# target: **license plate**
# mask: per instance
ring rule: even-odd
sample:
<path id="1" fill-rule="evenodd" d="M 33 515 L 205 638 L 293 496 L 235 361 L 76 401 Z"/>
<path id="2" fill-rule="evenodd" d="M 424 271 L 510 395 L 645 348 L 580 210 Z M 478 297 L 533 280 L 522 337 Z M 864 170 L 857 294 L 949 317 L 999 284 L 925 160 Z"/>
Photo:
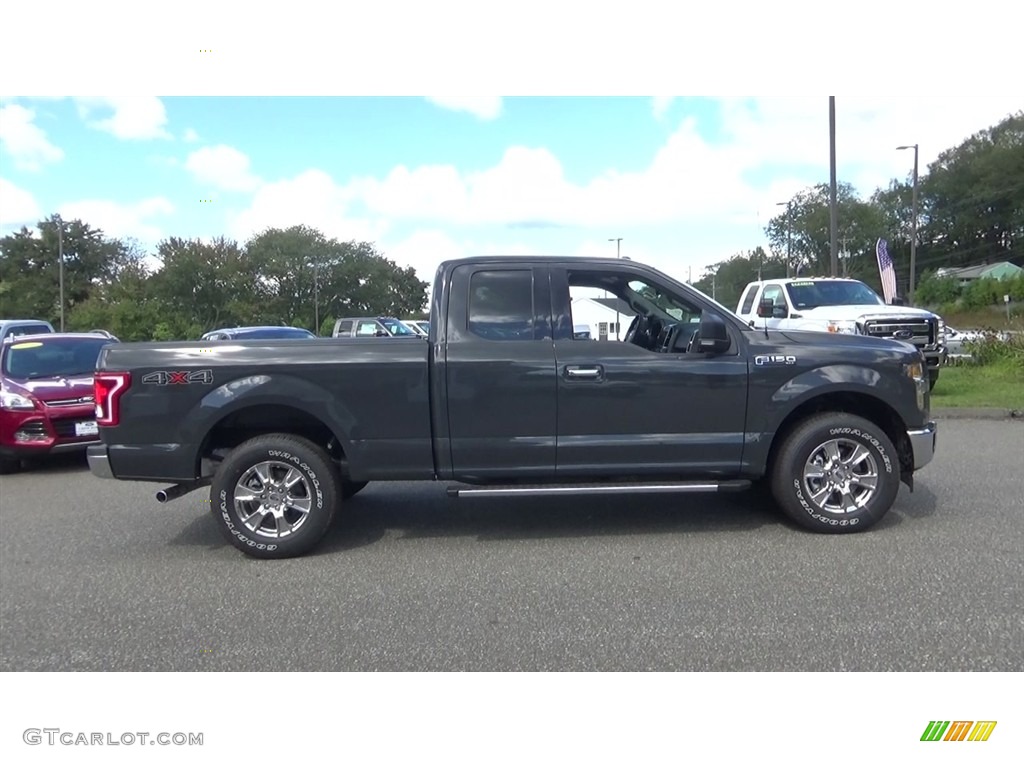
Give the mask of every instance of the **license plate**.
<path id="1" fill-rule="evenodd" d="M 98 424 L 94 421 L 87 421 L 85 422 L 80 422 L 75 424 L 75 432 L 76 436 L 91 436 L 98 435 Z"/>

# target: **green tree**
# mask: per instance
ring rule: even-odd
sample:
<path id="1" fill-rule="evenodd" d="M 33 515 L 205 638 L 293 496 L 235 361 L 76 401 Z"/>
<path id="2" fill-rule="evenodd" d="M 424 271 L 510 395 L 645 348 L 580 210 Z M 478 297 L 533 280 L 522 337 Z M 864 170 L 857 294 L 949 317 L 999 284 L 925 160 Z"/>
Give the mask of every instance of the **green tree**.
<path id="1" fill-rule="evenodd" d="M 1009 260 L 1024 261 L 1024 112 L 1017 112 L 996 125 L 976 133 L 957 146 L 942 152 L 919 183 L 922 206 L 922 244 L 927 246 L 924 262 L 926 266 L 960 266 Z"/>
<path id="2" fill-rule="evenodd" d="M 827 275 L 831 273 L 830 191 L 828 184 L 820 184 L 802 191 L 791 199 L 787 208 L 770 220 L 765 230 L 772 253 L 784 264 L 789 252 L 790 274 Z M 839 263 L 840 275 L 845 274 L 862 279 L 869 278 L 873 273 L 878 283 L 875 256 L 875 245 L 883 230 L 883 220 L 877 207 L 859 198 L 850 184 L 841 182 L 837 187 L 838 248 L 850 255 Z"/>
<path id="3" fill-rule="evenodd" d="M 155 302 L 167 331 L 175 338 L 195 338 L 205 332 L 222 326 L 244 324 L 262 320 L 262 308 L 270 292 L 266 283 L 245 259 L 242 250 L 235 241 L 218 237 L 207 243 L 197 239 L 186 240 L 172 236 L 158 244 L 157 254 L 162 261 L 162 267 L 146 280 L 147 295 Z"/>
<path id="4" fill-rule="evenodd" d="M 427 283 L 418 279 L 413 268 L 400 268 L 376 249 L 371 243 L 328 239 L 319 231 L 305 226 L 297 226 L 286 229 L 268 229 L 249 240 L 244 248 L 249 265 L 258 271 L 269 293 L 265 301 L 265 315 L 269 322 L 289 324 L 315 329 L 315 316 L 319 308 L 321 333 L 326 326 L 323 318 L 373 314 L 405 316 L 422 310 L 427 300 Z"/>
<path id="5" fill-rule="evenodd" d="M 916 288 L 915 295 L 915 302 L 921 306 L 937 307 L 954 302 L 960 297 L 961 291 L 959 283 L 955 278 L 940 278 L 933 272 L 925 274 Z"/>
<path id="6" fill-rule="evenodd" d="M 79 220 L 63 221 L 54 215 L 37 224 L 35 231 L 26 227 L 0 239 L 0 314 L 10 317 L 31 317 L 49 320 L 56 325 L 60 317 L 60 256 L 62 244 L 65 320 L 81 304 L 85 302 L 103 286 L 115 281 L 120 270 L 129 259 L 130 246 L 120 240 L 107 237 L 102 230 L 94 228 Z"/>

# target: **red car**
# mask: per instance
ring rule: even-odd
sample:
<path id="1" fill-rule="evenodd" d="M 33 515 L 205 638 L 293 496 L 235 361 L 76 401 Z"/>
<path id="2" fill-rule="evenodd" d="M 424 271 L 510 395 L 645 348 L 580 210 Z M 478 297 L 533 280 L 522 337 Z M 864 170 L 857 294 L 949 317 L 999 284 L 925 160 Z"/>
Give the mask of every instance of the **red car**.
<path id="1" fill-rule="evenodd" d="M 95 414 L 93 379 L 98 356 L 102 347 L 118 340 L 106 333 L 49 333 L 5 339 L 0 347 L 0 472 L 11 472 L 20 468 L 21 459 L 59 452 L 81 450 L 99 441 Z"/>

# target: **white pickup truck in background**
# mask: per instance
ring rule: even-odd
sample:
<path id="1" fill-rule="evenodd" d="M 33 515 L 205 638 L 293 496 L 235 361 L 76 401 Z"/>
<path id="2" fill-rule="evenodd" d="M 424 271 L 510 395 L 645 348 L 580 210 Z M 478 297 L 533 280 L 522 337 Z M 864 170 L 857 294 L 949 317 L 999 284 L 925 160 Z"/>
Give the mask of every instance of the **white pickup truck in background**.
<path id="1" fill-rule="evenodd" d="M 922 351 L 928 367 L 930 386 L 934 387 L 939 375 L 939 368 L 946 363 L 945 323 L 938 315 L 923 309 L 887 304 L 868 286 L 860 281 L 843 278 L 781 278 L 752 282 L 743 290 L 736 312 L 752 325 L 772 329 L 810 331 L 865 335 L 902 340 L 915 345 Z"/>

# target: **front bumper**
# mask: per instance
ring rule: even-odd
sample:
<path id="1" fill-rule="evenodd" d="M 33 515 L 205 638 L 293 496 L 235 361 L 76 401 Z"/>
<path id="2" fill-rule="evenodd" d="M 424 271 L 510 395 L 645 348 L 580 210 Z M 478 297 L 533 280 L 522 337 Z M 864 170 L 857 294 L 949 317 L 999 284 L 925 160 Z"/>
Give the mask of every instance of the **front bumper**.
<path id="1" fill-rule="evenodd" d="M 88 447 L 98 445 L 98 441 L 61 442 L 54 441 L 33 443 L 32 442 L 22 443 L 0 444 L 0 456 L 12 459 L 29 459 L 53 455 L 85 451 Z"/>
<path id="2" fill-rule="evenodd" d="M 926 366 L 929 370 L 933 370 L 944 367 L 948 364 L 948 353 L 947 348 L 943 347 L 938 350 L 926 351 L 922 352 L 925 359 Z"/>
<path id="3" fill-rule="evenodd" d="M 928 422 L 923 428 L 908 430 L 907 434 L 912 448 L 914 470 L 919 469 L 930 463 L 934 456 L 937 443 L 937 427 L 935 422 Z"/>
<path id="4" fill-rule="evenodd" d="M 100 444 L 98 445 L 90 446 L 87 451 L 87 459 L 90 470 L 96 476 L 107 479 L 115 479 L 110 463 L 106 445 Z"/>

